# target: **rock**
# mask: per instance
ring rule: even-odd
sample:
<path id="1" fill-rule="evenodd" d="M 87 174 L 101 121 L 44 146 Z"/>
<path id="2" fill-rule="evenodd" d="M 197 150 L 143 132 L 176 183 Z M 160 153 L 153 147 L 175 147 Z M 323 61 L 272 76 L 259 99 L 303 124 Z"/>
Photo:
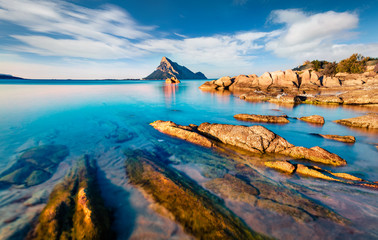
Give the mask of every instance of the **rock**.
<path id="1" fill-rule="evenodd" d="M 269 161 L 264 163 L 265 165 L 265 166 L 279 170 L 291 174 L 295 171 L 296 167 L 294 165 L 287 161 Z"/>
<path id="2" fill-rule="evenodd" d="M 165 81 L 165 83 L 170 84 L 176 84 L 180 83 L 180 79 L 179 81 L 176 77 L 170 77 L 172 78 L 167 78 Z"/>
<path id="3" fill-rule="evenodd" d="M 219 88 L 223 88 L 226 89 L 232 84 L 234 79 L 228 76 L 226 77 L 224 77 L 220 78 L 213 83 L 216 84 Z"/>
<path id="4" fill-rule="evenodd" d="M 264 88 L 268 88 L 269 86 L 273 84 L 273 80 L 270 73 L 268 72 L 266 72 L 258 78 L 258 82 L 260 87 Z"/>
<path id="5" fill-rule="evenodd" d="M 300 86 L 299 79 L 297 73 L 296 73 L 290 69 L 285 71 L 285 84 L 283 84 L 283 86 L 288 86 L 292 85 L 293 86 L 298 87 Z M 282 84 L 282 82 L 280 83 Z"/>
<path id="6" fill-rule="evenodd" d="M 219 141 L 225 144 L 240 148 L 253 153 L 275 153 L 293 157 L 299 159 L 306 159 L 312 161 L 338 166 L 346 165 L 346 161 L 335 154 L 333 154 L 319 147 L 314 147 L 309 149 L 304 147 L 297 147 L 287 141 L 264 127 L 260 126 L 251 126 L 251 127 L 236 125 L 202 123 L 198 128 L 187 126 L 181 126 L 169 121 L 164 122 L 164 121 L 159 120 L 152 123 L 151 124 L 154 128 L 166 134 L 206 147 L 213 147 L 214 145 L 212 141 L 216 142 Z"/>
<path id="7" fill-rule="evenodd" d="M 205 137 L 201 135 L 195 131 L 195 125 L 192 125 L 192 127 L 188 126 L 184 126 L 178 125 L 170 121 L 163 121 L 159 120 L 149 124 L 152 126 L 156 129 L 161 132 L 187 141 L 198 145 L 204 146 L 209 148 L 213 146 L 213 143 Z"/>
<path id="8" fill-rule="evenodd" d="M 281 137 L 275 134 L 264 127 L 260 126 L 253 126 L 249 127 L 237 125 L 217 124 L 203 123 L 198 127 L 198 131 L 202 134 L 218 140 L 224 143 L 241 148 L 248 151 L 258 153 L 277 153 L 286 149 L 294 146 Z"/>
<path id="9" fill-rule="evenodd" d="M 325 122 L 324 118 L 322 116 L 318 115 L 312 115 L 310 116 L 300 117 L 299 120 L 308 122 L 318 124 L 324 124 Z"/>
<path id="10" fill-rule="evenodd" d="M 87 155 L 76 162 L 76 164 L 60 184 L 56 185 L 50 195 L 48 202 L 39 217 L 38 222 L 34 228 L 30 232 L 27 239 L 45 239 L 48 235 L 48 239 L 113 239 L 114 235 L 111 229 L 111 223 L 110 212 L 105 207 L 97 182 L 97 168 L 95 162 L 89 159 Z"/>
<path id="11" fill-rule="evenodd" d="M 194 73 L 190 70 L 184 66 L 182 66 L 172 61 L 166 57 L 162 57 L 160 64 L 155 71 L 148 76 L 143 79 L 146 79 L 161 80 L 169 78 L 174 77 L 178 79 L 207 79 L 205 75 L 200 72 Z"/>
<path id="12" fill-rule="evenodd" d="M 319 73 L 318 73 L 314 71 L 311 72 L 310 82 L 315 85 L 320 86 L 321 86 L 320 76 Z"/>
<path id="13" fill-rule="evenodd" d="M 215 80 L 211 80 L 213 81 L 208 81 L 203 84 L 198 88 L 206 90 L 209 89 L 217 89 L 219 86 L 215 84 Z"/>
<path id="14" fill-rule="evenodd" d="M 168 164 L 164 164 L 164 159 L 159 158 L 160 153 L 151 153 L 146 151 L 138 150 L 134 151 L 130 150 L 125 152 L 127 158 L 126 163 L 126 172 L 131 184 L 140 188 L 156 202 L 170 213 L 173 217 L 186 231 L 197 239 L 264 239 L 265 237 L 253 231 L 238 217 L 227 208 L 226 208 L 221 199 L 204 189 L 196 182 L 187 176 Z"/>
<path id="15" fill-rule="evenodd" d="M 352 127 L 368 128 L 377 129 L 378 127 L 378 114 L 376 113 L 371 113 L 366 115 L 358 117 L 346 119 L 336 120 L 334 122 L 344 125 Z"/>
<path id="16" fill-rule="evenodd" d="M 297 164 L 296 173 L 311 177 L 318 178 L 326 180 L 335 181 L 339 181 L 339 180 L 328 176 L 314 169 L 313 169 L 301 164 Z"/>
<path id="17" fill-rule="evenodd" d="M 337 155 L 329 152 L 324 149 L 317 146 L 309 149 L 304 147 L 299 147 L 295 146 L 284 150 L 280 153 L 284 155 L 290 156 L 294 158 L 301 159 L 306 159 L 311 161 L 320 163 L 325 164 L 337 166 L 342 166 L 346 165 L 346 161 Z"/>
<path id="18" fill-rule="evenodd" d="M 327 139 L 330 139 L 342 142 L 351 143 L 355 143 L 355 137 L 353 136 L 343 136 L 337 135 L 321 134 L 317 134 L 320 136 Z"/>
<path id="19" fill-rule="evenodd" d="M 339 97 L 343 99 L 343 103 L 346 104 L 354 105 L 361 104 L 378 104 L 378 98 L 377 89 L 366 89 L 362 90 L 357 90 L 349 91 L 345 93 L 339 95 Z"/>
<path id="20" fill-rule="evenodd" d="M 0 175 L 0 183 L 6 184 L 6 186 L 14 184 L 18 185 L 22 185 L 26 187 L 40 184 L 48 180 L 55 172 L 60 162 L 64 160 L 66 156 L 68 156 L 69 152 L 67 147 L 62 145 L 44 145 L 38 147 L 27 149 L 17 160 L 13 165 L 4 171 Z"/>
<path id="21" fill-rule="evenodd" d="M 335 87 L 339 87 L 341 86 L 341 82 L 338 78 L 334 77 L 323 77 L 322 85 L 326 87 L 330 87 L 328 88 Z"/>
<path id="22" fill-rule="evenodd" d="M 246 76 L 247 75 L 237 75 L 239 76 L 235 77 L 234 82 L 229 88 L 230 90 L 239 89 L 247 89 L 254 88 L 258 87 L 258 79 L 257 75 L 254 74 Z"/>
<path id="23" fill-rule="evenodd" d="M 301 84 L 300 84 L 302 88 L 302 85 L 311 84 L 310 78 L 311 80 L 311 74 L 309 70 L 305 70 L 301 75 Z"/>
<path id="24" fill-rule="evenodd" d="M 287 118 L 287 116 L 282 116 L 264 115 L 246 114 L 237 114 L 233 116 L 235 117 L 233 118 L 244 121 L 258 122 L 277 123 L 289 123 L 289 121 Z"/>
<path id="25" fill-rule="evenodd" d="M 331 174 L 337 177 L 342 178 L 347 180 L 358 181 L 364 181 L 363 179 L 359 178 L 347 173 L 334 173 L 329 171 L 327 171 Z"/>
<path id="26" fill-rule="evenodd" d="M 277 71 L 269 73 L 271 74 L 271 78 L 272 78 L 274 86 L 275 85 L 281 85 L 285 84 L 285 73 L 282 71 Z"/>
<path id="27" fill-rule="evenodd" d="M 361 86 L 366 83 L 364 82 L 366 81 L 364 81 L 360 79 L 350 79 L 341 81 L 342 82 L 342 86 Z"/>

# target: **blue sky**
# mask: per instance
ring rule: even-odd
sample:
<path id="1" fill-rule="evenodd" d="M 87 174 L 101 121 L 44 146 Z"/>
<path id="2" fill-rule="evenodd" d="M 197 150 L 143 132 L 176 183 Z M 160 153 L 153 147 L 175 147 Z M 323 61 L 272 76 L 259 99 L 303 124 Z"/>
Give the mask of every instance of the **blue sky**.
<path id="1" fill-rule="evenodd" d="M 72 78 L 76 79 L 129 78 L 141 78 L 153 72 L 163 55 L 195 71 L 200 71 L 210 78 L 215 78 L 226 75 L 250 74 L 254 73 L 259 75 L 266 71 L 284 70 L 299 65 L 304 61 L 313 59 L 337 61 L 357 52 L 367 56 L 378 57 L 378 33 L 376 25 L 378 21 L 378 0 L 352 1 L 346 0 L 342 1 L 320 0 L 313 1 L 241 0 L 113 0 L 109 1 L 95 0 L 0 0 L 0 72 L 28 78 Z"/>

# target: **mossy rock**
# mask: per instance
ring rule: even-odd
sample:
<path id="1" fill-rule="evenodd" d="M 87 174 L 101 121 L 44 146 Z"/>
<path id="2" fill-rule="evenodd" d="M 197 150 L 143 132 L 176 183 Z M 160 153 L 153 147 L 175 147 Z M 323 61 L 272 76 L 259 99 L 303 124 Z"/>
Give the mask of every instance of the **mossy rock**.
<path id="1" fill-rule="evenodd" d="M 61 183 L 55 186 L 50 196 L 47 204 L 39 216 L 38 222 L 33 230 L 29 234 L 27 239 L 46 239 L 46 235 L 50 239 L 114 239 L 114 234 L 110 229 L 111 224 L 110 217 L 110 213 L 105 206 L 98 187 L 96 172 L 97 167 L 94 161 L 90 160 L 87 155 L 80 159 Z"/>
<path id="2" fill-rule="evenodd" d="M 9 186 L 13 184 L 26 186 L 24 187 L 40 184 L 50 179 L 55 172 L 60 162 L 64 160 L 66 156 L 68 156 L 69 152 L 67 147 L 63 145 L 44 145 L 42 146 L 36 147 L 28 149 L 19 157 L 13 165 L 4 171 L 0 175 L 0 182 L 4 185 Z"/>

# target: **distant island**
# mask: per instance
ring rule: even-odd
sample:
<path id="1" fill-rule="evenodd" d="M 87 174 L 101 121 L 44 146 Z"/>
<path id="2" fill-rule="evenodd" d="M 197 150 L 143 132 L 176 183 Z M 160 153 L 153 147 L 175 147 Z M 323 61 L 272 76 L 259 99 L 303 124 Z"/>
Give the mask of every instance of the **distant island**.
<path id="1" fill-rule="evenodd" d="M 174 77 L 178 79 L 207 79 L 206 77 L 203 73 L 199 72 L 195 73 L 190 70 L 184 66 L 182 66 L 172 61 L 166 57 L 163 57 L 160 63 L 160 64 L 155 71 L 143 79 L 148 80 L 161 80 Z"/>
<path id="2" fill-rule="evenodd" d="M 6 74 L 0 74 L 0 79 L 24 79 L 22 78 Z"/>

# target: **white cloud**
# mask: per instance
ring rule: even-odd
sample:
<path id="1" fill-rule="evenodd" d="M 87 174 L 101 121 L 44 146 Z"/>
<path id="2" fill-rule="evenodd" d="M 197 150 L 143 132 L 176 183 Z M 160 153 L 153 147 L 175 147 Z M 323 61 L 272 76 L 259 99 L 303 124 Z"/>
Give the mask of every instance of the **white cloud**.
<path id="1" fill-rule="evenodd" d="M 270 41 L 266 44 L 266 49 L 272 51 L 278 56 L 287 58 L 302 59 L 306 58 L 311 59 L 317 58 L 326 59 L 339 59 L 345 56 L 345 52 L 349 52 L 348 55 L 352 54 L 351 50 L 355 49 L 355 45 L 343 46 L 343 52 L 338 46 L 338 42 L 344 42 L 356 34 L 350 31 L 357 28 L 359 19 L 356 14 L 348 12 L 339 12 L 330 11 L 323 13 L 319 13 L 310 15 L 296 9 L 289 10 L 276 10 L 271 13 L 270 20 L 275 23 L 280 23 L 284 24 L 281 34 L 277 38 Z"/>
<path id="2" fill-rule="evenodd" d="M 144 39 L 152 37 L 148 32 L 153 30 L 156 27 L 148 26 L 142 26 L 136 23 L 127 12 L 116 7 L 112 6 L 107 6 L 100 9 L 89 9 L 62 1 L 30 0 L 0 0 L 0 20 L 8 21 L 26 28 L 32 32 L 27 36 L 22 36 L 18 35 L 13 37 L 24 43 L 22 47 L 18 46 L 12 46 L 12 50 L 17 50 L 53 56 L 72 56 L 86 58 L 104 59 L 127 58 L 131 58 L 143 54 L 143 50 L 135 48 L 129 40 Z M 54 38 L 45 36 L 47 34 L 53 34 Z"/>

